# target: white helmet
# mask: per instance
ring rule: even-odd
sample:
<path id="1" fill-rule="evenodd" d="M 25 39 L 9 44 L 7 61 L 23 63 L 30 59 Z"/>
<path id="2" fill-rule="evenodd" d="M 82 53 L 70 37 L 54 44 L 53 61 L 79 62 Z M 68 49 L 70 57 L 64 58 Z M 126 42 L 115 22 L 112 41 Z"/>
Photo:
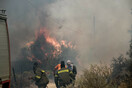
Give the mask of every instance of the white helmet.
<path id="1" fill-rule="evenodd" d="M 69 60 L 67 60 L 67 64 L 71 64 L 71 61 Z"/>

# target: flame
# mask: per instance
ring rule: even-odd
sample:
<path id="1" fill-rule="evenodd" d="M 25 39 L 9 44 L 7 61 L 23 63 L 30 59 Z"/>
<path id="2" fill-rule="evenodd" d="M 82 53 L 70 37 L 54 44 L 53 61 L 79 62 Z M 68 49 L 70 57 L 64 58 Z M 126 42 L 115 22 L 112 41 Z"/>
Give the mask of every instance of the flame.
<path id="1" fill-rule="evenodd" d="M 77 47 L 73 45 L 72 42 L 68 42 L 68 44 L 65 40 L 61 40 L 61 45 L 62 45 L 67 48 L 71 48 L 74 49 Z"/>
<path id="2" fill-rule="evenodd" d="M 76 46 L 71 43 L 73 42 L 69 42 L 68 44 L 68 48 L 69 47 L 73 49 L 76 49 Z"/>
<path id="3" fill-rule="evenodd" d="M 40 63 L 42 63 L 41 60 L 40 61 L 37 57 L 36 59 L 34 55 L 30 56 L 26 56 L 28 57 L 26 58 L 32 62 L 34 58 L 38 63 L 42 64 Z"/>
<path id="4" fill-rule="evenodd" d="M 31 61 L 32 62 L 34 58 L 33 54 L 32 56 L 27 56 L 27 59 Z"/>
<path id="5" fill-rule="evenodd" d="M 54 46 L 55 49 L 52 54 L 53 54 L 53 57 L 55 57 L 59 55 L 59 53 L 60 55 L 62 51 L 61 48 L 61 44 L 60 46 L 59 42 L 56 42 L 58 41 L 54 38 L 53 38 L 46 34 L 45 37 L 47 42 L 51 44 L 53 46 Z"/>
<path id="6" fill-rule="evenodd" d="M 54 46 L 58 52 L 61 52 L 61 45 L 56 41 L 57 40 L 48 36 L 46 37 L 46 41 Z"/>
<path id="7" fill-rule="evenodd" d="M 35 38 L 37 39 L 43 35 L 46 40 L 46 42 L 52 45 L 55 49 L 56 50 L 51 51 L 53 56 L 54 57 L 55 57 L 61 54 L 62 52 L 62 48 L 60 47 L 64 46 L 66 48 L 74 48 L 74 45 L 73 47 L 72 42 L 66 42 L 65 40 L 61 40 L 59 43 L 56 39 L 56 38 L 50 36 L 50 35 L 49 31 L 45 28 L 41 28 L 38 32 L 37 30 L 35 34 L 37 36 Z M 44 49 L 43 45 L 42 47 L 41 45 L 41 50 L 44 51 L 45 56 L 51 55 L 50 54 L 45 52 Z"/>
<path id="8" fill-rule="evenodd" d="M 45 28 L 41 28 L 41 29 L 35 32 L 35 39 L 36 39 L 35 41 L 31 41 L 25 44 L 26 46 L 26 48 L 27 46 L 29 50 L 28 51 L 29 55 L 28 53 L 27 59 L 30 61 L 36 61 L 41 64 L 43 60 L 41 61 L 42 58 L 46 59 L 47 58 L 55 58 L 59 56 L 60 54 L 61 56 L 62 51 L 66 49 L 64 48 L 68 48 L 75 49 L 75 45 L 72 44 L 72 42 L 67 42 L 66 40 L 56 41 L 58 40 L 54 37 L 50 36 L 51 35 L 49 31 Z M 36 45 L 32 47 L 35 47 L 35 50 L 37 50 L 41 49 L 42 51 L 39 52 L 38 50 L 38 52 L 43 56 L 40 58 L 35 58 L 39 56 L 32 55 L 34 54 L 30 51 L 34 50 L 34 49 L 30 47 L 35 44 L 36 44 L 36 42 L 40 45 L 37 47 Z M 78 58 L 77 60 L 79 63 L 80 65 L 81 63 L 79 59 Z M 51 49 L 52 50 L 47 50 L 47 47 Z"/>
<path id="9" fill-rule="evenodd" d="M 67 48 L 68 48 L 68 45 L 67 45 L 65 40 L 63 40 L 61 41 L 61 45 L 62 45 Z"/>
<path id="10" fill-rule="evenodd" d="M 27 59 L 31 61 L 32 63 L 33 59 L 33 58 L 28 56 Z"/>
<path id="11" fill-rule="evenodd" d="M 49 34 L 48 30 L 45 29 L 47 28 L 41 28 L 36 34 L 36 38 L 37 38 L 42 35 L 45 37 L 47 43 L 52 44 L 50 45 L 54 46 L 55 50 L 54 49 L 53 54 L 54 58 L 55 56 L 60 54 L 62 52 L 61 49 L 61 44 L 60 46 L 59 41 L 58 43 L 56 39 L 49 36 Z M 43 46 L 42 48 L 41 46 L 41 50 L 44 50 Z M 47 53 L 46 55 L 48 55 Z"/>
<path id="12" fill-rule="evenodd" d="M 30 47 L 33 43 L 34 45 L 34 41 L 31 41 L 25 44 L 27 45 L 25 46 Z"/>

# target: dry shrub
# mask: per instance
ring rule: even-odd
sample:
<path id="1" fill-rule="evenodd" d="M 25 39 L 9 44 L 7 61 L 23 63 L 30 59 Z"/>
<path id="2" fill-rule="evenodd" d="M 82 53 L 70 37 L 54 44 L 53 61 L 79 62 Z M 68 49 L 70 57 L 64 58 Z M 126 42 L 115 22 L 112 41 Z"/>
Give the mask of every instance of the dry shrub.
<path id="1" fill-rule="evenodd" d="M 11 88 L 29 88 L 33 81 L 30 79 L 28 78 L 30 77 L 34 76 L 33 75 L 32 71 L 24 71 L 24 72 L 20 74 L 16 74 L 16 81 L 15 83 L 13 75 L 12 73 L 12 77 L 11 80 L 12 78 L 11 83 Z"/>
<path id="2" fill-rule="evenodd" d="M 69 84 L 71 85 L 66 86 L 66 88 L 75 88 L 77 87 L 73 87 L 73 84 Z"/>
<path id="3" fill-rule="evenodd" d="M 83 76 L 82 74 L 78 79 L 77 77 L 76 86 L 75 88 L 115 88 L 115 85 L 113 85 L 107 82 L 108 79 L 110 75 L 112 70 L 111 69 L 111 68 L 105 65 L 91 65 L 87 70 L 86 68 L 83 72 Z M 69 88 L 71 87 L 66 87 Z"/>
<path id="4" fill-rule="evenodd" d="M 71 85 L 67 86 L 67 88 L 132 88 L 132 75 L 129 76 L 125 74 L 127 73 L 123 71 L 117 72 L 115 72 L 115 68 L 113 71 L 113 68 L 109 66 L 105 65 L 101 65 L 103 64 L 99 65 L 94 65 L 88 66 L 90 67 L 84 70 L 82 75 L 79 77 L 77 79 L 74 87 Z M 113 76 L 113 73 L 115 73 L 119 75 L 120 76 Z"/>

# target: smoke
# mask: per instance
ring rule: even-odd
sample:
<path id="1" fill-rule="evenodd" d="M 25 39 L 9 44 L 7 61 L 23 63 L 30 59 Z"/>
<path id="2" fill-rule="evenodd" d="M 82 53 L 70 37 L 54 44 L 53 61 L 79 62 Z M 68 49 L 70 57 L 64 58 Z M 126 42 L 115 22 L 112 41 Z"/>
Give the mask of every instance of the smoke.
<path id="1" fill-rule="evenodd" d="M 83 63 L 98 63 L 99 61 L 103 61 L 108 63 L 113 57 L 117 57 L 121 54 L 127 53 L 125 52 L 129 50 L 129 47 L 130 35 L 127 31 L 131 29 L 131 13 L 130 15 L 131 9 L 131 4 L 132 4 L 130 0 L 100 0 L 102 1 L 96 0 L 69 0 L 58 0 L 57 2 L 53 3 L 52 4 L 49 9 L 51 16 L 51 17 L 54 21 L 58 21 L 55 24 L 59 26 L 60 24 L 61 28 L 57 30 L 56 35 L 60 37 L 61 38 L 66 38 L 72 41 L 76 42 L 79 53 L 80 59 Z"/>
<path id="2" fill-rule="evenodd" d="M 86 64 L 89 63 L 96 63 L 100 61 L 108 62 L 114 57 L 118 57 L 122 52 L 122 54 L 126 53 L 129 49 L 130 34 L 129 34 L 128 30 L 130 30 L 131 24 L 132 23 L 131 18 L 131 4 L 132 4 L 131 0 L 36 0 L 2 0 L 2 3 L 0 3 L 0 8 L 4 8 L 7 10 L 8 20 L 9 30 L 10 34 L 11 48 L 12 60 L 16 60 L 15 59 L 19 52 L 22 47 L 24 47 L 25 43 L 34 39 L 35 35 L 34 31 L 42 27 L 46 27 L 50 30 L 50 34 L 51 36 L 55 36 L 58 40 L 64 39 L 70 41 L 71 41 L 76 44 L 79 55 L 79 58 L 81 62 Z"/>
<path id="3" fill-rule="evenodd" d="M 17 59 L 16 58 L 19 54 L 20 53 L 20 49 L 25 46 L 26 43 L 34 39 L 35 35 L 35 30 L 39 29 L 43 24 L 44 27 L 46 23 L 46 19 L 45 19 L 47 15 L 46 9 L 45 9 L 47 5 L 48 4 L 49 4 L 55 1 L 56 0 L 36 0 L 38 1 L 34 0 L 0 0 L 0 7 L 1 9 L 5 9 L 8 11 L 6 12 L 8 19 L 8 25 L 10 38 L 11 52 L 11 56 L 13 61 Z M 40 14 L 41 12 L 41 16 Z"/>

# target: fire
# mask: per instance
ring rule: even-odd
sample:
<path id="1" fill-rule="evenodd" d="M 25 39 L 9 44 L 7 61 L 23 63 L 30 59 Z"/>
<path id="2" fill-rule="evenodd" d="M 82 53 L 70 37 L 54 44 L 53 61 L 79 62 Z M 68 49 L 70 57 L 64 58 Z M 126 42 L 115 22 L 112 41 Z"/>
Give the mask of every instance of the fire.
<path id="1" fill-rule="evenodd" d="M 31 61 L 33 61 L 34 57 L 33 55 L 31 56 L 27 56 L 27 59 Z"/>
<path id="2" fill-rule="evenodd" d="M 33 43 L 34 45 L 34 41 L 31 41 L 25 44 L 27 45 L 25 46 L 30 47 Z"/>
<path id="3" fill-rule="evenodd" d="M 62 51 L 61 50 L 61 44 L 60 46 L 59 42 L 56 42 L 58 41 L 54 38 L 50 37 L 48 31 L 46 29 L 42 30 L 41 28 L 40 33 L 45 33 L 43 34 L 46 39 L 46 43 L 47 42 L 53 46 L 54 46 L 55 50 L 52 52 L 53 56 L 54 57 L 58 56 Z"/>
<path id="4" fill-rule="evenodd" d="M 27 58 L 28 60 L 33 61 L 33 58 L 28 56 Z"/>
<path id="5" fill-rule="evenodd" d="M 54 47 L 54 50 L 49 51 L 51 52 L 47 51 L 46 50 L 46 46 L 42 44 L 45 44 L 43 43 L 41 44 L 40 42 L 41 46 L 40 44 L 41 47 L 40 48 L 43 52 L 43 54 L 47 57 L 52 56 L 54 58 L 58 56 L 62 53 L 62 46 L 66 48 L 76 49 L 75 48 L 74 44 L 73 46 L 72 43 L 73 42 L 68 42 L 65 40 L 61 40 L 60 42 L 56 40 L 56 38 L 55 37 L 51 37 L 49 32 L 46 28 L 41 28 L 38 32 L 37 30 L 35 34 L 36 36 L 35 35 L 36 40 L 41 39 L 42 35 L 43 36 L 45 41 L 49 44 Z M 29 59 L 31 61 L 35 60 L 39 62 L 39 63 L 43 63 L 39 60 L 39 57 L 38 59 L 34 57 L 34 55 L 30 56 L 28 56 L 27 59 Z M 26 46 L 28 46 L 30 49 L 31 45 L 32 45 L 37 41 L 31 41 L 27 43 Z"/>
<path id="6" fill-rule="evenodd" d="M 45 36 L 46 37 L 46 41 L 52 45 L 56 48 L 57 52 L 61 52 L 61 45 L 56 41 L 57 40 L 48 36 L 47 37 Z"/>
<path id="7" fill-rule="evenodd" d="M 75 48 L 72 44 L 71 42 L 66 42 L 65 40 L 61 40 L 60 43 L 54 38 L 50 36 L 50 35 L 49 31 L 45 28 L 41 28 L 36 34 L 36 38 L 37 38 L 42 35 L 45 37 L 47 43 L 52 44 L 50 45 L 54 46 L 55 49 L 52 53 L 54 57 L 59 55 L 60 53 L 61 55 L 62 49 L 61 51 L 61 46 L 64 46 L 66 48 L 74 48 L 75 50 Z M 41 47 L 42 51 L 43 50 L 45 49 Z M 46 57 L 48 55 L 46 52 Z"/>
<path id="8" fill-rule="evenodd" d="M 37 57 L 36 59 L 34 55 L 30 56 L 26 56 L 28 57 L 26 58 L 32 62 L 34 60 L 35 60 L 39 63 L 41 64 L 42 63 L 41 60 L 40 61 Z"/>
<path id="9" fill-rule="evenodd" d="M 66 42 L 65 40 L 61 40 L 61 45 L 62 45 L 67 48 L 75 49 L 77 47 L 73 45 L 72 46 L 72 42 Z"/>
<path id="10" fill-rule="evenodd" d="M 62 52 L 61 49 L 61 44 L 60 46 L 59 41 L 58 43 L 56 39 L 49 36 L 49 34 L 48 30 L 45 29 L 47 28 L 41 28 L 36 34 L 36 38 L 37 38 L 42 35 L 45 37 L 47 43 L 52 44 L 50 45 L 54 46 L 55 49 L 52 53 L 54 57 L 58 55 Z M 42 48 L 41 46 L 41 50 L 44 50 L 43 46 Z M 46 53 L 46 56 L 48 56 L 48 53 Z"/>
<path id="11" fill-rule="evenodd" d="M 73 47 L 75 47 L 74 43 L 64 40 L 57 39 L 59 38 L 58 35 L 56 39 L 56 37 L 53 33 L 55 32 L 50 31 L 45 28 L 42 28 L 38 30 L 35 33 L 35 39 L 32 40 L 34 41 L 30 41 L 24 45 L 24 48 L 22 48 L 20 56 L 21 59 L 25 59 L 25 58 L 32 63 L 33 62 L 37 62 L 43 65 L 47 69 L 51 69 L 55 66 L 53 65 L 59 64 L 57 63 L 61 60 L 72 58 L 74 62 L 74 60 L 78 61 L 79 64 L 81 64 L 81 63 L 78 59 L 76 60 L 76 57 L 78 53 L 75 51 L 78 50 Z M 49 65 L 51 66 L 48 66 Z"/>
<path id="12" fill-rule="evenodd" d="M 67 48 L 68 48 L 68 44 L 67 46 L 66 41 L 62 40 L 61 42 L 61 46 L 62 45 Z"/>
<path id="13" fill-rule="evenodd" d="M 45 37 L 46 41 L 47 42 L 53 46 L 55 47 L 56 51 L 60 53 L 61 51 L 61 46 L 57 41 L 56 39 L 49 36 L 49 33 L 47 29 L 46 28 L 42 28 L 39 30 L 40 31 L 36 33 L 36 38 L 37 38 L 42 35 Z"/>

